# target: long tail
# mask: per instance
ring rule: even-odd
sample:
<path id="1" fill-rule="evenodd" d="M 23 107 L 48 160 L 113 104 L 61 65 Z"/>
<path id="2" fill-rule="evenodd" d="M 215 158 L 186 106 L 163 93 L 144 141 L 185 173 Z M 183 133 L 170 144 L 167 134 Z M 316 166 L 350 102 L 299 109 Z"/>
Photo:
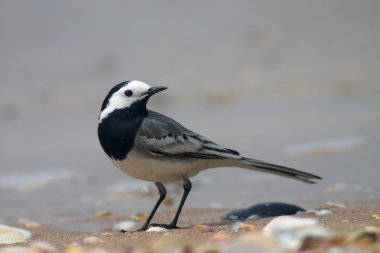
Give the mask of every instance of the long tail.
<path id="1" fill-rule="evenodd" d="M 316 175 L 284 166 L 272 164 L 267 162 L 253 159 L 249 158 L 241 157 L 243 158 L 239 160 L 240 162 L 238 166 L 244 168 L 260 171 L 267 173 L 274 174 L 298 180 L 303 182 L 313 184 L 317 182 L 313 181 L 314 180 L 318 180 L 322 179 L 322 178 Z"/>

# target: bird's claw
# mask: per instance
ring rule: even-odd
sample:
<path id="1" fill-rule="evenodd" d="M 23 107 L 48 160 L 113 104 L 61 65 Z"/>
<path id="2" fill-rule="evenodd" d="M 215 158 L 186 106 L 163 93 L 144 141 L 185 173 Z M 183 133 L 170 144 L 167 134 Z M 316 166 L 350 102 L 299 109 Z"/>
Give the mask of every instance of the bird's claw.
<path id="1" fill-rule="evenodd" d="M 136 232 L 142 232 L 147 230 L 149 228 L 146 226 L 145 226 L 141 227 L 141 228 L 136 230 Z"/>
<path id="2" fill-rule="evenodd" d="M 139 229 L 134 232 L 142 232 L 147 230 L 152 227 L 161 227 L 167 229 L 180 229 L 179 227 L 173 224 L 161 224 L 153 223 L 148 226 L 145 225 Z M 122 230 L 121 229 L 120 233 L 125 233 L 128 231 Z"/>

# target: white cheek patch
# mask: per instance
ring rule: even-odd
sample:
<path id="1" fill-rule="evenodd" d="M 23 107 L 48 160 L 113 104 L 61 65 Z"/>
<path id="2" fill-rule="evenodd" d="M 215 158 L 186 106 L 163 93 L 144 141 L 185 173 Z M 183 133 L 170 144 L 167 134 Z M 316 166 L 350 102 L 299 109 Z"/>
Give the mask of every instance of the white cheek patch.
<path id="1" fill-rule="evenodd" d="M 103 119 L 104 119 L 115 110 L 120 109 L 126 108 L 130 106 L 135 102 L 144 98 L 143 94 L 151 87 L 147 84 L 140 81 L 131 81 L 125 86 L 120 89 L 111 96 L 105 109 L 100 113 L 99 118 L 99 123 L 101 123 Z M 126 90 L 131 90 L 134 94 L 130 97 L 125 96 L 124 94 Z"/>
<path id="2" fill-rule="evenodd" d="M 131 97 L 132 98 L 128 98 L 126 97 L 122 94 L 115 93 L 110 99 L 108 104 L 104 110 L 102 111 L 101 112 L 99 118 L 99 123 L 109 115 L 109 114 L 118 109 L 120 109 L 128 107 L 134 102 L 136 101 L 136 99 Z"/>

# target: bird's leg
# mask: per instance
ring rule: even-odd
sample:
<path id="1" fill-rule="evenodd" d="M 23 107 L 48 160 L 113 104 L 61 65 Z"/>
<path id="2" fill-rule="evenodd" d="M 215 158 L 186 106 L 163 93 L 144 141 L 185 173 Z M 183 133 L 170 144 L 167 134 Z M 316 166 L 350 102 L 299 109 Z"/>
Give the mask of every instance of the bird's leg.
<path id="1" fill-rule="evenodd" d="M 190 191 L 191 191 L 192 185 L 188 178 L 186 177 L 184 177 L 183 182 L 184 180 L 183 184 L 184 192 L 178 208 L 174 218 L 171 223 L 170 222 L 169 228 L 178 228 L 176 225 L 180 214 L 182 210 L 184 204 Z"/>
<path id="2" fill-rule="evenodd" d="M 156 182 L 155 185 L 156 185 L 159 192 L 160 196 L 158 200 L 150 214 L 143 226 L 139 229 L 136 231 L 143 231 L 147 230 L 152 219 L 155 213 L 163 200 L 165 199 L 166 195 L 166 190 L 163 184 L 159 182 Z M 126 231 L 121 231 L 124 232 Z"/>
<path id="3" fill-rule="evenodd" d="M 152 226 L 156 226 L 163 227 L 169 229 L 178 229 L 177 224 L 178 219 L 184 204 L 189 193 L 192 187 L 192 185 L 188 178 L 187 177 L 183 177 L 183 184 L 184 192 L 178 208 L 177 210 L 174 218 L 170 224 L 152 224 Z"/>

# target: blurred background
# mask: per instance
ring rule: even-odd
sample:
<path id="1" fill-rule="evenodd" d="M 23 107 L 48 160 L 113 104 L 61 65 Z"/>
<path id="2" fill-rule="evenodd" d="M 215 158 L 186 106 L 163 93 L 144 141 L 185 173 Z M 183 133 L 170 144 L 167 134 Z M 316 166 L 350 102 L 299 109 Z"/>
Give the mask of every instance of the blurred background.
<path id="1" fill-rule="evenodd" d="M 266 201 L 287 201 L 293 203 L 311 203 L 315 201 L 379 198 L 380 100 L 380 15 L 380 2 L 375 0 L 297 1 L 166 1 L 23 1 L 1 0 L 0 5 L 0 203 L 0 219 L 32 218 L 49 225 L 49 218 L 58 216 L 64 219 L 96 212 L 103 209 L 122 214 L 150 211 L 158 196 L 153 184 L 132 179 L 124 175 L 113 166 L 101 149 L 97 137 L 97 119 L 102 101 L 112 86 L 124 80 L 140 80 L 153 85 L 164 85 L 170 88 L 151 99 L 149 107 L 176 119 L 184 125 L 224 146 L 238 150 L 244 155 L 293 167 L 320 175 L 325 179 L 316 185 L 307 185 L 284 178 L 233 168 L 224 168 L 202 172 L 192 180 L 194 187 L 185 207 L 208 208 L 238 208 Z M 163 209 L 175 210 L 183 189 L 175 185 L 169 185 L 171 199 Z"/>

